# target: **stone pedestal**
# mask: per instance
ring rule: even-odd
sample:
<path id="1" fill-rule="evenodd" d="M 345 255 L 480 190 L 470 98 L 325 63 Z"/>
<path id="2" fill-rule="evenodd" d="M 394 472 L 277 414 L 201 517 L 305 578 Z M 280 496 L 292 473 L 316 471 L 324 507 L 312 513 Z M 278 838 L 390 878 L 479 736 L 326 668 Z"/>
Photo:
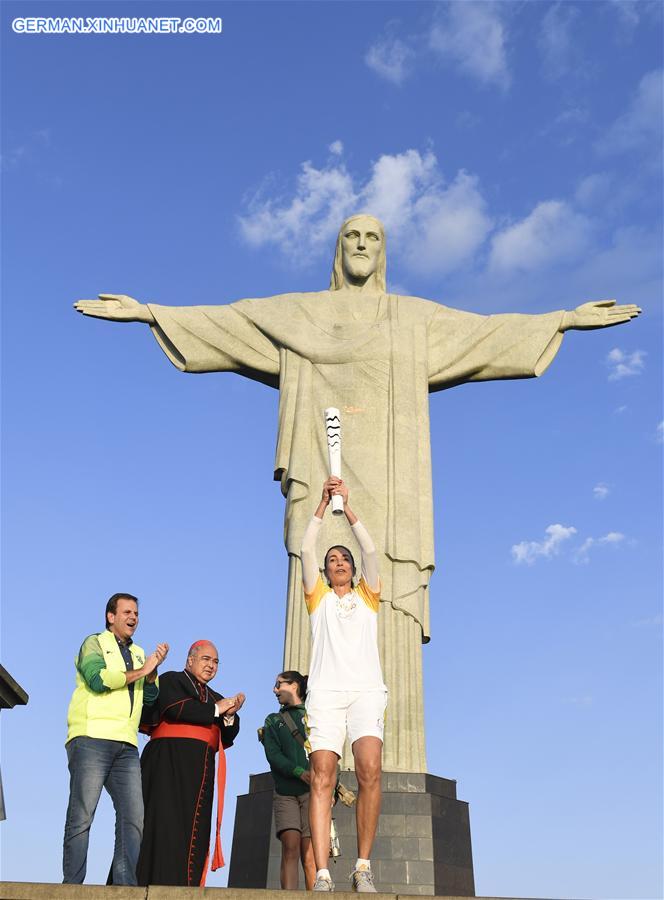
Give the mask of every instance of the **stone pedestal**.
<path id="1" fill-rule="evenodd" d="M 378 892 L 433 895 L 475 896 L 468 803 L 456 799 L 456 781 L 425 774 L 393 773 L 387 772 L 382 775 L 383 800 L 377 835 L 372 855 L 372 866 Z M 273 782 L 270 773 L 250 776 L 249 794 L 238 796 L 228 886 L 234 888 L 259 888 L 278 889 L 281 843 L 275 838 L 272 811 Z M 349 876 L 356 858 L 355 808 L 348 809 L 339 802 L 333 812 L 341 842 L 342 856 L 329 866 L 338 891 L 349 890 Z M 355 772 L 343 771 L 340 779 L 347 788 L 357 791 Z"/>

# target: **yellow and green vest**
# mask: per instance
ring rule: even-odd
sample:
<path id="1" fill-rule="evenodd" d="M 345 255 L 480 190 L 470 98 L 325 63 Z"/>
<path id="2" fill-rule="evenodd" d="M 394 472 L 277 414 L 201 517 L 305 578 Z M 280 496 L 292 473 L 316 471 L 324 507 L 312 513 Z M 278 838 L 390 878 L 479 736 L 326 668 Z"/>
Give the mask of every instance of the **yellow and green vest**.
<path id="1" fill-rule="evenodd" d="M 76 661 L 76 686 L 69 705 L 67 742 L 79 736 L 127 742 L 137 747 L 137 734 L 143 705 L 144 679 L 139 679 L 133 683 L 133 705 L 131 700 L 125 677 L 126 666 L 115 636 L 111 631 L 107 630 L 98 634 L 91 635 L 84 641 Z M 145 661 L 145 653 L 141 647 L 132 642 L 129 648 L 134 664 L 134 669 L 140 669 Z M 91 668 L 97 672 L 100 691 L 91 689 L 82 674 L 82 670 Z"/>

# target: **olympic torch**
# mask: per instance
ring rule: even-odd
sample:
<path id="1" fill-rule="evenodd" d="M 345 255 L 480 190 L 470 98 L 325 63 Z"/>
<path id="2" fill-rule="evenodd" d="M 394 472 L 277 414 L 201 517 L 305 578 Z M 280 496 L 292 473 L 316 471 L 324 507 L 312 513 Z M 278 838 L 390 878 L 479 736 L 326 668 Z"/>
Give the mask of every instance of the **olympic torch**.
<path id="1" fill-rule="evenodd" d="M 325 419 L 327 438 L 330 475 L 341 478 L 341 422 L 339 410 L 332 407 L 325 410 Z M 332 511 L 334 515 L 339 515 L 343 514 L 343 498 L 338 495 L 332 495 Z"/>

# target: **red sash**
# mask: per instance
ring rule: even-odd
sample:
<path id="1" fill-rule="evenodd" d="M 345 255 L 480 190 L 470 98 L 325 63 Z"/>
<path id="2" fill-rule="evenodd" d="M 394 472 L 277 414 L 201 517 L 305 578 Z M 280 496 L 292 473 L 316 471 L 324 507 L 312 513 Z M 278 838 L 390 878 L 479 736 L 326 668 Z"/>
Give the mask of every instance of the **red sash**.
<path id="1" fill-rule="evenodd" d="M 224 749 L 220 739 L 220 731 L 216 725 L 204 726 L 185 724 L 177 724 L 163 721 L 151 731 L 151 739 L 170 738 L 188 738 L 203 741 L 216 752 L 219 751 L 219 756 L 217 768 L 217 812 L 215 836 L 215 848 L 211 866 L 212 872 L 225 865 L 221 846 L 220 833 L 224 802 L 226 773 L 226 762 Z M 201 887 L 205 885 L 207 869 L 208 850 L 201 881 Z"/>

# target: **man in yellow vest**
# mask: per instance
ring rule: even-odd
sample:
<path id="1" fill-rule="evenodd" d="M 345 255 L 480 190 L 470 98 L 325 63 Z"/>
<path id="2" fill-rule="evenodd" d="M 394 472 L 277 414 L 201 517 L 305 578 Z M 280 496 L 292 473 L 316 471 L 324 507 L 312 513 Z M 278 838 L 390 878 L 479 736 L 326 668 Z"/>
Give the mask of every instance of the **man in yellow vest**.
<path id="1" fill-rule="evenodd" d="M 116 814 L 115 845 L 111 874 L 112 884 L 136 885 L 136 869 L 143 829 L 143 807 L 137 735 L 143 705 L 152 705 L 158 696 L 157 667 L 166 657 L 169 645 L 162 643 L 146 658 L 143 650 L 132 639 L 138 624 L 138 599 L 128 593 L 117 593 L 110 598 L 106 606 L 106 630 L 87 637 L 80 648 L 76 662 L 76 686 L 68 709 L 68 732 L 66 746 L 70 775 L 70 794 L 65 826 L 63 857 L 63 883 L 83 883 L 86 872 L 89 832 L 103 786 L 111 796 Z"/>

